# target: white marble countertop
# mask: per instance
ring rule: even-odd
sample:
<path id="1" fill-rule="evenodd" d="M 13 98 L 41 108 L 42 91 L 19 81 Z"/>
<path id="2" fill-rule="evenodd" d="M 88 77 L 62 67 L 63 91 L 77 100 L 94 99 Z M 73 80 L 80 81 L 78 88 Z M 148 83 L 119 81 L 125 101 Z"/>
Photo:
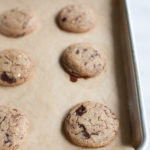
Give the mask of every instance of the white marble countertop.
<path id="1" fill-rule="evenodd" d="M 130 7 L 131 15 L 133 26 L 133 31 L 135 38 L 136 49 L 138 58 L 139 70 L 140 70 L 141 84 L 143 96 L 145 110 L 146 112 L 146 118 L 148 126 L 148 134 L 150 134 L 150 90 L 149 92 L 150 82 L 150 0 L 131 0 L 130 3 Z M 150 142 L 149 141 L 147 148 L 144 150 L 150 150 Z"/>

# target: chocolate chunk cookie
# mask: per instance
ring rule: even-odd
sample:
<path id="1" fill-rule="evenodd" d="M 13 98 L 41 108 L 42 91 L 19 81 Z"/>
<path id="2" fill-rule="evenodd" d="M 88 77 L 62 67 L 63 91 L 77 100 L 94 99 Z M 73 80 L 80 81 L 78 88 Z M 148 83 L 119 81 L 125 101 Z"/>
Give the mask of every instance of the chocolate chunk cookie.
<path id="1" fill-rule="evenodd" d="M 76 77 L 92 77 L 96 75 L 102 71 L 103 71 L 106 63 L 103 51 L 101 51 L 97 50 L 90 45 L 85 43 L 78 43 L 76 44 L 70 45 L 70 46 L 66 48 L 62 55 L 61 60 L 62 65 L 67 72 Z"/>
<path id="2" fill-rule="evenodd" d="M 16 9 L 9 10 L 0 15 L 0 32 L 5 35 L 7 36 L 16 37 L 20 37 L 32 32 L 33 31 L 34 31 L 37 25 L 37 19 L 35 15 L 30 11 L 25 9 L 19 8 L 14 8 Z"/>
<path id="3" fill-rule="evenodd" d="M 33 68 L 33 64 L 30 58 L 26 53 L 21 50 L 13 49 L 8 49 L 6 50 L 0 51 L 0 85 L 7 86 L 15 86 L 23 83 L 29 79 L 31 79 L 30 78 L 32 74 L 34 69 Z"/>
<path id="4" fill-rule="evenodd" d="M 0 149 L 3 150 L 14 150 L 18 149 L 19 146 L 23 143 L 25 138 L 27 134 L 27 131 L 29 127 L 29 122 L 27 118 L 23 113 L 18 110 L 14 108 L 12 108 L 5 106 L 0 106 Z"/>
<path id="5" fill-rule="evenodd" d="M 71 5 L 67 6 L 61 10 L 58 16 L 58 22 L 61 28 L 67 31 L 74 32 L 78 33 L 85 32 L 91 29 L 95 26 L 97 18 L 94 12 L 93 11 L 93 10 L 86 6 L 82 5 L 78 5 L 80 4 L 76 5 Z"/>
<path id="6" fill-rule="evenodd" d="M 79 146 L 95 148 L 98 147 L 102 147 L 107 145 L 112 142 L 112 141 L 116 136 L 118 132 L 119 126 L 119 122 L 115 115 L 111 110 L 110 108 L 99 103 L 87 101 L 79 104 L 72 108 L 69 113 L 65 120 L 65 130 L 67 135 L 71 141 L 75 144 Z"/>

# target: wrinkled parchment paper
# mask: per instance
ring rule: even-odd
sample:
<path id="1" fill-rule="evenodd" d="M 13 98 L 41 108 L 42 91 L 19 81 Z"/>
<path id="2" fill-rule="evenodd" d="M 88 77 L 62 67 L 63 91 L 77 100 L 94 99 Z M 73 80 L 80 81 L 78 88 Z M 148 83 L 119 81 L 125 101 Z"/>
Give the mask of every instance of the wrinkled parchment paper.
<path id="1" fill-rule="evenodd" d="M 90 100 L 99 102 L 109 106 L 116 114 L 120 120 L 120 129 L 119 134 L 115 140 L 108 146 L 100 149 L 105 150 L 131 150 L 135 149 L 131 146 L 130 129 L 129 116 L 128 112 L 127 97 L 125 85 L 125 81 L 120 47 L 116 44 L 120 42 L 115 39 L 113 32 L 113 28 L 115 25 L 113 19 L 113 2 L 110 0 L 0 0 L 0 13 L 15 7 L 24 7 L 31 8 L 36 13 L 39 18 L 40 25 L 36 31 L 29 35 L 21 38 L 10 38 L 0 35 L 0 50 L 8 48 L 18 48 L 27 51 L 34 61 L 36 66 L 35 73 L 32 79 L 20 86 L 14 87 L 0 87 L 0 104 L 16 107 L 23 111 L 28 117 L 31 123 L 29 135 L 24 145 L 19 150 L 74 150 L 87 149 L 85 148 L 77 147 L 69 142 L 64 135 L 62 124 L 66 114 L 71 107 L 80 102 Z M 77 42 L 89 42 L 98 49 L 105 51 L 107 58 L 107 66 L 105 71 L 98 76 L 87 80 L 81 79 L 74 83 L 69 80 L 69 76 L 61 67 L 59 63 L 59 58 L 62 52 L 67 46 Z M 55 23 L 55 18 L 58 12 L 65 6 L 69 4 L 74 4 L 76 3 L 85 3 L 94 9 L 98 17 L 98 22 L 95 28 L 87 33 L 79 34 L 69 33 L 61 30 Z"/>

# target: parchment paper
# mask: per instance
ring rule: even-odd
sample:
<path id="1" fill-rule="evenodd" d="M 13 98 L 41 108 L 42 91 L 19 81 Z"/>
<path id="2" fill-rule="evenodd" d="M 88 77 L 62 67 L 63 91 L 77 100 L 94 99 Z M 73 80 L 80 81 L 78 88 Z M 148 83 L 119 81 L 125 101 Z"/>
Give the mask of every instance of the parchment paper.
<path id="1" fill-rule="evenodd" d="M 117 115 L 120 121 L 120 129 L 119 134 L 115 140 L 109 146 L 100 149 L 105 150 L 131 150 L 135 149 L 131 145 L 129 116 L 128 113 L 127 97 L 125 85 L 125 81 L 121 56 L 121 48 L 115 38 L 116 38 L 113 33 L 113 7 L 114 3 L 110 0 L 0 0 L 0 14 L 4 11 L 18 6 L 30 8 L 36 13 L 39 18 L 40 26 L 35 32 L 22 38 L 10 38 L 0 35 L 0 50 L 8 48 L 18 48 L 27 51 L 34 61 L 36 65 L 35 73 L 32 79 L 21 86 L 13 87 L 0 87 L 0 104 L 16 107 L 23 111 L 28 117 L 31 123 L 29 135 L 24 145 L 19 150 L 47 150 L 51 149 L 56 150 L 71 150 L 86 149 L 74 145 L 69 142 L 64 135 L 62 124 L 66 114 L 71 107 L 80 102 L 90 100 L 99 102 L 109 106 Z M 74 83 L 69 80 L 69 76 L 61 67 L 59 63 L 59 58 L 62 52 L 67 46 L 77 42 L 89 42 L 99 49 L 104 50 L 107 56 L 107 66 L 105 71 L 98 76 L 87 80 L 81 79 Z M 55 18 L 58 12 L 65 6 L 69 4 L 74 4 L 76 3 L 85 3 L 95 10 L 98 17 L 98 22 L 95 28 L 89 32 L 81 34 L 68 33 L 59 29 L 55 22 Z"/>

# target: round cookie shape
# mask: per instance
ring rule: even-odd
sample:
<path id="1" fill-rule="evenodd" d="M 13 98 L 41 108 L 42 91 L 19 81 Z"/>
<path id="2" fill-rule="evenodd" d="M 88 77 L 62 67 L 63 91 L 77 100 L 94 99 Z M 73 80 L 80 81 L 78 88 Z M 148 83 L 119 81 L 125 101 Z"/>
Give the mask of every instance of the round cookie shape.
<path id="1" fill-rule="evenodd" d="M 112 142 L 112 141 L 116 136 L 118 132 L 119 126 L 119 122 L 114 113 L 108 107 L 96 102 L 87 101 L 76 105 L 76 106 L 71 109 L 65 120 L 65 128 L 66 134 L 71 141 L 75 144 L 79 146 L 92 148 L 101 147 L 105 146 Z"/>
<path id="2" fill-rule="evenodd" d="M 30 58 L 24 51 L 15 49 L 8 49 L 6 50 L 0 51 L 0 85 L 5 86 L 15 86 L 23 83 L 28 80 L 32 76 L 34 68 L 33 63 Z"/>
<path id="3" fill-rule="evenodd" d="M 0 32 L 5 35 L 7 36 L 16 37 L 20 37 L 28 34 L 35 30 L 35 29 L 37 25 L 37 17 L 29 10 L 21 8 L 15 8 L 10 10 L 9 10 L 0 15 Z"/>
<path id="4" fill-rule="evenodd" d="M 104 53 L 101 51 L 97 50 L 90 45 L 86 43 L 79 43 L 71 45 L 70 46 L 66 48 L 62 55 L 61 60 L 62 65 L 67 72 L 76 77 L 82 77 L 84 78 L 96 76 L 96 75 L 104 70 L 106 62 Z"/>
<path id="5" fill-rule="evenodd" d="M 71 5 L 67 6 L 61 10 L 58 16 L 58 22 L 61 28 L 67 31 L 72 32 L 79 33 L 86 32 L 93 28 L 96 24 L 97 18 L 93 10 L 88 7 L 84 5 L 80 5 L 79 4 L 75 5 Z"/>
<path id="6" fill-rule="evenodd" d="M 15 150 L 19 148 L 19 147 L 24 141 L 26 137 L 29 127 L 29 122 L 26 116 L 21 112 L 18 109 L 12 108 L 5 106 L 0 106 L 0 140 L 0 149 L 5 150 Z"/>

